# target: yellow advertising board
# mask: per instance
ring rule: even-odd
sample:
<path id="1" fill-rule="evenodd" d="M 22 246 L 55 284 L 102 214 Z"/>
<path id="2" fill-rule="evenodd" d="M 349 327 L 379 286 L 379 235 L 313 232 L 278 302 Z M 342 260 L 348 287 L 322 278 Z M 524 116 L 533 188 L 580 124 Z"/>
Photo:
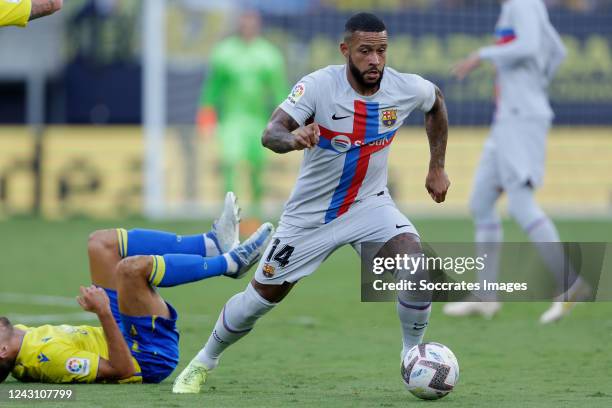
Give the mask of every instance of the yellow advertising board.
<path id="1" fill-rule="evenodd" d="M 545 177 L 543 186 L 538 192 L 538 200 L 548 210 L 558 214 L 612 214 L 612 173 L 609 168 L 612 163 L 612 130 L 608 128 L 566 128 L 560 127 L 553 130 L 549 136 Z M 451 214 L 466 213 L 475 170 L 478 163 L 484 142 L 488 134 L 488 128 L 451 128 L 448 142 L 446 167 L 452 184 L 446 201 L 443 205 L 434 204 L 426 193 L 424 185 L 429 155 L 427 139 L 423 131 L 415 128 L 408 128 L 396 137 L 390 155 L 389 183 L 399 204 L 409 211 L 425 212 L 438 216 L 444 216 L 444 212 L 437 208 L 446 208 Z"/>
<path id="2" fill-rule="evenodd" d="M 43 191 L 42 211 L 45 216 L 53 218 L 79 215 L 109 217 L 120 217 L 139 213 L 141 206 L 143 144 L 141 129 L 132 127 L 50 127 L 46 134 L 42 170 Z"/>
<path id="3" fill-rule="evenodd" d="M 24 127 L 2 127 L 0 131 L 0 216 L 27 213 L 31 211 L 34 200 L 34 175 L 33 170 L 34 140 L 29 129 Z"/>
<path id="4" fill-rule="evenodd" d="M 142 130 L 138 127 L 50 127 L 45 130 L 41 177 L 42 185 L 42 214 L 49 218 L 84 216 L 119 218 L 141 213 L 143 201 L 143 168 L 144 146 Z M 573 214 L 610 214 L 612 210 L 612 131 L 607 128 L 555 128 L 549 138 L 547 166 L 544 186 L 537 195 L 544 207 L 556 213 Z M 424 188 L 429 155 L 427 137 L 421 128 L 404 128 L 395 138 L 390 154 L 389 185 L 397 202 L 408 214 L 425 214 L 436 216 L 466 214 L 473 176 L 487 132 L 487 128 L 451 128 L 448 146 L 447 168 L 452 184 L 446 202 L 441 205 L 433 203 Z M 193 129 L 171 129 L 165 144 L 165 194 L 167 207 L 171 209 L 191 208 L 212 209 L 220 203 L 223 196 L 223 185 L 217 143 L 194 136 Z M 34 154 L 34 139 L 29 129 L 22 127 L 0 127 L 0 217 L 32 211 L 34 201 L 35 174 L 32 169 Z M 278 156 L 270 152 L 265 176 L 266 192 L 265 207 L 275 216 L 289 195 L 295 181 L 302 156 L 301 151 Z M 250 192 L 247 165 L 237 164 L 242 170 L 237 192 L 243 205 L 248 208 Z"/>

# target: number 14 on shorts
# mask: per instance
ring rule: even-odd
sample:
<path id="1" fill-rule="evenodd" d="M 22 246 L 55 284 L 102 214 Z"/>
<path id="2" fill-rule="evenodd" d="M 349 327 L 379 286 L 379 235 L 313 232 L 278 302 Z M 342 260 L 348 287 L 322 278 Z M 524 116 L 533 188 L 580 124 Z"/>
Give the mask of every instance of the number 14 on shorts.
<path id="1" fill-rule="evenodd" d="M 273 242 L 270 250 L 265 260 L 266 263 L 264 264 L 263 271 L 264 275 L 271 278 L 274 274 L 274 267 L 269 263 L 273 261 L 277 263 L 279 267 L 283 268 L 289 265 L 291 255 L 293 254 L 295 247 L 288 245 L 284 245 L 280 246 L 280 241 L 277 237 Z"/>

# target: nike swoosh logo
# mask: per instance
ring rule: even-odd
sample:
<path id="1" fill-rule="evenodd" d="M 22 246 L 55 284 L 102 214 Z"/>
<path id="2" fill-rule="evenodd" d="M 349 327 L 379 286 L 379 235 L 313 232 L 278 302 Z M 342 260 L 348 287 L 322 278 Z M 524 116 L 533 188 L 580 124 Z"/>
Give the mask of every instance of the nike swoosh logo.
<path id="1" fill-rule="evenodd" d="M 403 227 L 408 227 L 409 225 L 410 224 L 402 225 L 397 225 L 396 223 L 396 229 L 405 228 Z"/>
<path id="2" fill-rule="evenodd" d="M 335 120 L 340 120 L 350 117 L 350 115 L 346 116 L 339 116 L 341 117 L 336 116 L 335 112 L 332 116 L 332 119 Z"/>

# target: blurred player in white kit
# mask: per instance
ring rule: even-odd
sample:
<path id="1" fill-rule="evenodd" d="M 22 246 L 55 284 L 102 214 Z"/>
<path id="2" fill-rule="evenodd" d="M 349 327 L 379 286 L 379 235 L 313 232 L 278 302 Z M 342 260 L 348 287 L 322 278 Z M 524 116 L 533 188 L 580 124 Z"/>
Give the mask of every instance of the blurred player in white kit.
<path id="1" fill-rule="evenodd" d="M 380 19 L 370 13 L 359 13 L 347 20 L 343 41 L 339 47 L 347 64 L 329 66 L 307 75 L 295 85 L 289 96 L 272 115 L 262 139 L 264 146 L 277 153 L 304 150 L 304 156 L 297 182 L 283 212 L 278 230 L 264 254 L 253 279 L 244 292 L 238 293 L 227 301 L 205 346 L 176 380 L 173 389 L 174 393 L 198 393 L 211 370 L 216 367 L 223 351 L 249 333 L 258 319 L 279 303 L 299 280 L 313 273 L 328 256 L 341 246 L 350 245 L 360 254 L 364 242 L 386 243 L 382 249 L 417 255 L 422 252 L 419 236 L 414 226 L 396 207 L 387 188 L 387 164 L 390 145 L 405 119 L 415 110 L 423 111 L 431 155 L 425 186 L 435 202 L 443 202 L 450 184 L 444 168 L 448 128 L 446 108 L 442 94 L 436 86 L 417 75 L 401 73 L 385 66 L 388 42 L 385 25 Z M 413 346 L 421 342 L 429 320 L 432 302 L 401 291 L 398 295 L 397 307 L 402 333 L 402 356 Z"/>
<path id="2" fill-rule="evenodd" d="M 475 240 L 479 254 L 487 254 L 485 268 L 479 276 L 480 280 L 497 281 L 500 243 L 503 239 L 501 220 L 495 209 L 495 204 L 503 192 L 508 196 L 508 212 L 534 243 L 546 264 L 555 277 L 559 292 L 565 292 L 540 318 L 541 323 L 549 323 L 558 320 L 569 312 L 576 301 L 588 291 L 588 286 L 570 270 L 570 276 L 564 276 L 566 258 L 555 225 L 535 201 L 534 192 L 542 183 L 544 173 L 547 135 L 554 115 L 548 99 L 548 87 L 567 53 L 559 35 L 550 22 L 547 10 L 542 0 L 502 0 L 502 10 L 495 29 L 496 44 L 482 48 L 455 66 L 453 70 L 458 79 L 464 79 L 484 61 L 493 63 L 497 72 L 496 91 L 497 107 L 490 135 L 486 142 L 475 177 L 470 207 L 475 223 Z M 502 307 L 494 295 L 485 295 L 485 302 L 458 302 L 445 305 L 444 312 L 449 315 L 460 316 L 478 314 L 491 318 Z M 567 292 L 563 286 L 565 279 L 573 283 Z"/>

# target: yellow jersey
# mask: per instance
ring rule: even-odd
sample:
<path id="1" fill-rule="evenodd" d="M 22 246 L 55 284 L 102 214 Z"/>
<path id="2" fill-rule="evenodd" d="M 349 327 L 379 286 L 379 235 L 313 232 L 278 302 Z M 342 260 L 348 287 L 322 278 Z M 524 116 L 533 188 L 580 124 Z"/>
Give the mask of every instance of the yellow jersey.
<path id="1" fill-rule="evenodd" d="M 14 25 L 24 27 L 26 26 L 29 20 L 31 12 L 31 0 L 0 0 L 0 26 L 5 26 Z"/>
<path id="2" fill-rule="evenodd" d="M 18 353 L 12 373 L 13 377 L 24 382 L 65 383 L 92 383 L 96 382 L 100 357 L 108 360 L 108 347 L 102 327 L 61 325 L 57 326 L 48 325 L 37 327 L 28 327 L 21 325 L 15 325 L 15 328 L 26 331 L 21 347 Z M 133 359 L 137 374 L 130 378 L 118 382 L 142 382 L 139 364 Z"/>

